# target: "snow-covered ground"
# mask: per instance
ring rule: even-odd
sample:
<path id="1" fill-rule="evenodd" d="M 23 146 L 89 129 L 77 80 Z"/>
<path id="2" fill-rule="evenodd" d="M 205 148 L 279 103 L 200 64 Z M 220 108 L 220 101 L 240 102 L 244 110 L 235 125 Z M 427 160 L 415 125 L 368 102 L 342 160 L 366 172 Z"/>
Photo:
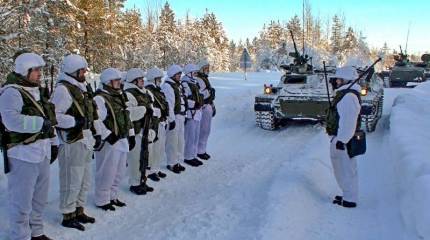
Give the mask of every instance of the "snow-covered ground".
<path id="1" fill-rule="evenodd" d="M 393 109 L 390 120 L 391 131 L 389 140 L 393 150 L 393 163 L 395 166 L 399 184 L 399 196 L 401 207 L 401 213 L 408 230 L 425 239 L 430 239 L 430 150 L 429 146 L 430 142 L 430 107 L 430 82 L 426 82 L 417 87 L 408 94 L 402 95 L 395 99 Z"/>
<path id="2" fill-rule="evenodd" d="M 88 213 L 97 217 L 97 224 L 88 225 L 85 232 L 63 228 L 59 225 L 61 218 L 58 208 L 58 165 L 53 163 L 49 203 L 46 213 L 46 233 L 55 239 L 185 239 L 301 239 L 305 240 L 340 239 L 356 240 L 369 239 L 417 239 L 413 232 L 407 231 L 401 214 L 398 187 L 403 178 L 398 173 L 389 141 L 389 117 L 393 100 L 400 93 L 411 91 L 403 89 L 386 89 L 384 115 L 375 132 L 368 135 L 368 153 L 359 160 L 360 188 L 360 201 L 357 209 L 345 209 L 331 204 L 332 197 L 339 193 L 332 172 L 329 156 L 328 138 L 321 126 L 307 123 L 295 123 L 278 131 L 266 131 L 256 127 L 253 110 L 254 96 L 262 92 L 264 83 L 276 83 L 281 73 L 250 73 L 246 82 L 240 73 L 213 74 L 212 81 L 217 91 L 217 111 L 209 144 L 209 152 L 213 157 L 200 168 L 189 168 L 180 175 L 168 174 L 167 178 L 158 183 L 148 182 L 157 189 L 146 196 L 136 196 L 129 193 L 126 178 L 123 183 L 121 199 L 129 205 L 125 208 L 106 213 L 94 207 L 92 190 L 89 197 Z M 0 174 L 0 239 L 6 239 L 7 221 L 7 201 L 6 176 Z"/>

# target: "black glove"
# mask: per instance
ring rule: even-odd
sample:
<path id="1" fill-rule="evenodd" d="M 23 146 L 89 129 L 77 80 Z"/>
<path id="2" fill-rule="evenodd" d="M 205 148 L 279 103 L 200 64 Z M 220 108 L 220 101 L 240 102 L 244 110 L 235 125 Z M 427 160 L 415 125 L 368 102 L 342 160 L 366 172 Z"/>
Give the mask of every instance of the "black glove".
<path id="1" fill-rule="evenodd" d="M 345 150 L 345 144 L 343 142 L 339 141 L 337 141 L 336 144 L 336 149 L 341 150 Z"/>
<path id="2" fill-rule="evenodd" d="M 112 133 L 104 140 L 106 141 L 112 145 L 116 143 L 119 139 L 118 138 L 114 133 Z"/>
<path id="3" fill-rule="evenodd" d="M 196 101 L 195 100 L 194 109 L 196 109 L 197 110 L 201 108 L 201 104 L 200 104 Z"/>
<path id="4" fill-rule="evenodd" d="M 75 125 L 74 127 L 76 128 L 83 129 L 86 124 L 86 119 L 82 117 L 78 117 L 76 118 L 75 119 Z"/>
<path id="5" fill-rule="evenodd" d="M 50 131 L 52 127 L 52 124 L 50 120 L 48 119 L 44 119 L 43 126 L 42 124 L 41 132 L 44 132 L 45 133 Z"/>
<path id="6" fill-rule="evenodd" d="M 210 95 L 211 101 L 215 100 L 216 92 L 214 88 L 210 88 L 209 92 L 210 90 Z"/>
<path id="7" fill-rule="evenodd" d="M 58 155 L 59 149 L 58 145 L 51 145 L 51 156 L 50 163 L 52 164 L 57 159 Z"/>
<path id="8" fill-rule="evenodd" d="M 129 147 L 129 151 L 130 151 L 135 147 L 136 143 L 135 136 L 129 136 L 128 139 Z"/>
<path id="9" fill-rule="evenodd" d="M 170 131 L 174 129 L 175 129 L 176 125 L 176 122 L 174 121 L 172 122 L 170 122 L 169 125 L 169 129 Z"/>
<path id="10" fill-rule="evenodd" d="M 99 149 L 101 146 L 102 142 L 101 135 L 96 135 L 94 136 L 95 142 L 94 149 Z"/>
<path id="11" fill-rule="evenodd" d="M 216 113 L 216 109 L 214 105 L 212 105 L 212 111 L 213 109 L 212 117 L 215 117 Z"/>
<path id="12" fill-rule="evenodd" d="M 153 108 L 148 107 L 147 109 L 146 107 L 146 111 L 145 116 L 149 116 L 152 117 L 154 112 Z"/>

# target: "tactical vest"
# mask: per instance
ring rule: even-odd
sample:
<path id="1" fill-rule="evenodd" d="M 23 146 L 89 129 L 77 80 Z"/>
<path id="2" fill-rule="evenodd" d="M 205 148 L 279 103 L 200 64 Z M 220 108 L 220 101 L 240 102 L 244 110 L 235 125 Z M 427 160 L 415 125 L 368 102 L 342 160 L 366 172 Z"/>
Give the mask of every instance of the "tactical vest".
<path id="1" fill-rule="evenodd" d="M 189 108 L 189 110 L 197 110 L 197 108 L 195 107 L 199 106 L 199 109 L 202 105 L 203 107 L 203 98 L 200 92 L 199 84 L 186 81 L 184 81 L 189 87 L 191 91 L 191 95 L 187 97 L 189 99 L 194 101 L 195 103 L 193 108 Z"/>
<path id="2" fill-rule="evenodd" d="M 149 109 L 151 105 L 152 101 L 151 97 L 147 94 L 142 93 L 142 92 L 137 89 L 133 88 L 131 88 L 124 91 L 128 92 L 134 96 L 137 101 L 139 107 L 140 106 L 145 106 L 145 108 Z M 143 120 L 142 122 L 140 118 L 139 120 L 135 121 L 133 121 L 133 125 L 135 133 L 138 134 L 142 130 L 143 126 Z"/>
<path id="3" fill-rule="evenodd" d="M 150 85 L 145 88 L 148 90 L 153 94 L 154 98 L 154 106 L 160 109 L 161 110 L 161 114 L 160 121 L 165 121 L 167 118 L 169 111 L 169 107 L 168 103 L 164 94 L 159 87 L 156 87 L 152 85 Z"/>
<path id="4" fill-rule="evenodd" d="M 337 91 L 332 103 L 332 106 L 327 110 L 326 121 L 326 131 L 329 136 L 337 136 L 339 125 L 339 114 L 337 108 L 337 104 L 342 100 L 345 95 L 349 93 L 353 93 L 358 99 L 361 106 L 361 97 L 359 92 L 355 90 L 351 89 L 345 89 L 343 90 Z M 361 126 L 361 114 L 359 114 L 358 117 L 356 125 L 356 130 L 360 130 Z"/>
<path id="5" fill-rule="evenodd" d="M 32 95 L 27 91 L 23 88 L 19 86 L 10 86 L 19 91 L 22 98 L 23 104 L 21 112 L 22 115 L 42 117 L 51 121 L 52 126 L 56 126 L 57 122 L 55 114 L 55 106 L 48 101 L 48 97 L 44 94 L 46 90 L 42 88 L 39 88 L 40 96 L 40 100 L 36 101 Z M 9 149 L 17 145 L 23 144 L 25 145 L 33 143 L 41 139 L 45 139 L 55 137 L 55 131 L 52 127 L 51 130 L 47 132 L 26 133 L 22 133 L 10 131 L 5 132 L 5 136 L 1 138 Z M 22 77 L 13 73 L 8 76 L 7 82 L 5 86 L 12 84 L 20 85 L 19 83 L 23 80 Z M 24 122 L 26 128 L 32 127 L 33 122 Z"/>
<path id="6" fill-rule="evenodd" d="M 107 93 L 99 89 L 95 94 L 102 97 L 105 101 L 105 105 L 107 109 L 107 114 L 106 118 L 103 122 L 108 129 L 113 133 L 120 139 L 123 138 L 127 138 L 129 135 L 129 130 L 133 128 L 132 123 L 129 116 L 129 112 L 127 109 L 126 102 L 127 100 L 125 94 L 114 92 L 111 90 L 106 90 L 110 93 Z"/>
<path id="7" fill-rule="evenodd" d="M 207 104 L 213 104 L 213 102 L 215 99 L 215 94 L 214 90 L 211 85 L 208 78 L 208 75 L 199 72 L 198 75 L 199 78 L 202 79 L 205 84 L 206 88 L 203 90 L 208 90 L 209 94 L 209 97 L 206 99 L 204 99 L 204 103 Z"/>
<path id="8" fill-rule="evenodd" d="M 88 126 L 82 126 L 74 127 L 67 129 L 60 129 L 67 133 L 65 141 L 68 143 L 73 143 L 83 138 L 83 130 L 91 129 L 94 121 L 98 119 L 97 108 L 94 100 L 93 99 L 93 93 L 91 88 L 87 84 L 87 92 L 82 91 L 79 87 L 72 84 L 64 80 L 57 82 L 66 87 L 73 102 L 72 104 L 66 112 L 66 114 L 72 116 L 76 119 L 76 118 L 81 117 L 85 118 L 88 123 Z"/>
<path id="9" fill-rule="evenodd" d="M 175 82 L 176 83 L 169 82 L 171 81 L 166 81 L 166 83 L 170 85 L 174 91 L 175 99 L 174 109 L 174 113 L 175 115 L 180 114 L 184 114 L 181 111 L 181 93 L 180 84 Z"/>

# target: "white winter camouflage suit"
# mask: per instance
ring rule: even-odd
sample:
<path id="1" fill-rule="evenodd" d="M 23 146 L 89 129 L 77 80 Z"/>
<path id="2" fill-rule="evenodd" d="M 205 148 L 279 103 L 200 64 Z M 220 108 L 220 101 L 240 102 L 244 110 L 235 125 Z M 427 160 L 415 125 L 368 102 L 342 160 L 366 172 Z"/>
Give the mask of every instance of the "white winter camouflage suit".
<path id="1" fill-rule="evenodd" d="M 100 151 L 95 153 L 96 161 L 95 193 L 95 202 L 97 206 L 102 206 L 110 203 L 110 200 L 118 199 L 119 193 L 119 186 L 126 168 L 126 161 L 129 150 L 129 146 L 127 138 L 122 138 L 112 145 L 106 141 L 103 147 Z M 94 99 L 98 108 L 98 115 L 100 120 L 103 121 L 106 119 L 108 113 L 105 100 L 102 96 L 98 95 Z M 102 123 L 102 138 L 105 139 L 112 132 Z M 134 137 L 134 130 L 130 128 L 129 135 Z"/>
<path id="2" fill-rule="evenodd" d="M 60 138 L 60 144 L 58 160 L 59 160 L 60 196 L 60 211 L 64 214 L 74 212 L 77 207 L 85 207 L 87 194 L 90 187 L 91 179 L 91 163 L 95 141 L 90 130 L 86 128 L 83 132 L 83 138 L 73 143 L 65 143 L 66 132 L 59 130 Z M 75 118 L 66 113 L 73 103 L 73 99 L 70 93 L 64 84 L 58 83 L 51 98 L 51 102 L 55 105 L 56 116 L 59 128 L 67 129 L 75 126 Z M 65 81 L 79 88 L 83 92 L 87 92 L 86 83 L 81 83 L 64 73 L 60 73 L 58 81 Z M 100 132 L 101 120 L 95 120 L 94 126 L 97 132 Z"/>
<path id="3" fill-rule="evenodd" d="M 181 84 L 184 90 L 184 94 L 187 98 L 188 108 L 186 112 L 185 135 L 185 145 L 184 156 L 186 160 L 191 160 L 197 157 L 198 144 L 200 132 L 200 121 L 202 117 L 202 109 L 193 109 L 195 106 L 195 101 L 191 99 L 192 93 L 191 89 L 189 84 L 198 84 L 196 79 L 190 77 L 186 75 L 184 75 L 181 80 Z"/>
<path id="4" fill-rule="evenodd" d="M 128 163 L 129 183 L 131 186 L 135 186 L 140 185 L 141 181 L 140 162 L 140 157 L 142 137 L 143 128 L 140 133 L 136 133 L 136 145 L 128 154 Z M 131 121 L 135 121 L 139 120 L 143 118 L 146 112 L 145 106 L 139 106 L 137 101 L 135 97 L 130 93 L 126 92 L 128 100 L 128 109 L 130 113 L 130 117 Z M 132 88 L 137 89 L 144 94 L 148 94 L 153 100 L 153 97 L 151 93 L 145 89 L 139 89 L 136 85 L 131 83 L 125 82 L 124 85 L 124 90 Z M 151 128 L 148 133 L 148 141 L 152 141 L 156 137 L 156 133 Z M 153 116 L 157 117 L 160 116 L 160 109 L 154 108 L 151 103 L 151 108 L 153 111 Z"/>
<path id="5" fill-rule="evenodd" d="M 358 202 L 358 183 L 357 160 L 356 158 L 350 158 L 346 150 L 346 145 L 344 150 L 340 150 L 336 149 L 336 142 L 340 141 L 345 144 L 349 142 L 354 135 L 356 130 L 358 116 L 361 110 L 361 106 L 356 95 L 352 93 L 348 93 L 337 103 L 337 109 L 339 116 L 339 127 L 337 136 L 331 136 L 330 155 L 336 180 L 343 193 L 343 200 L 350 202 Z M 359 85 L 355 84 L 350 88 L 359 92 L 361 89 Z M 350 86 L 347 84 L 338 89 L 337 91 L 345 89 Z"/>
<path id="6" fill-rule="evenodd" d="M 51 145 L 58 145 L 58 140 L 56 137 L 51 139 L 40 139 L 33 143 L 26 145 L 18 145 L 6 150 L 9 158 L 10 171 L 7 175 L 8 179 L 9 205 L 10 235 L 10 240 L 25 240 L 44 234 L 43 225 L 43 212 L 47 202 L 50 176 Z M 21 112 L 23 105 L 23 101 L 20 92 L 9 85 L 0 90 L 0 112 L 3 123 L 8 131 L 23 133 L 35 133 L 40 132 L 44 122 L 43 117 L 22 115 Z M 31 94 L 36 101 L 40 101 L 40 93 L 38 87 L 21 87 Z"/>
<path id="7" fill-rule="evenodd" d="M 167 129 L 166 136 L 166 156 L 168 165 L 173 165 L 180 162 L 184 161 L 184 128 L 185 116 L 181 114 L 174 114 L 175 96 L 174 91 L 170 85 L 165 82 L 170 82 L 174 83 L 174 80 L 167 78 L 161 87 L 166 97 L 169 107 L 168 123 L 175 121 L 177 126 L 172 130 Z M 181 112 L 185 112 L 185 102 L 181 86 Z"/>
<path id="8" fill-rule="evenodd" d="M 213 112 L 214 110 L 212 105 L 210 104 L 204 104 L 201 110 L 202 112 L 202 116 L 200 122 L 200 133 L 198 143 L 198 148 L 197 152 L 198 154 L 202 154 L 206 153 L 207 144 L 211 129 L 211 125 L 213 116 Z M 200 92 L 203 96 L 204 100 L 206 100 L 210 97 L 210 93 L 208 87 L 205 83 L 201 78 L 196 77 L 198 84 L 199 82 Z"/>

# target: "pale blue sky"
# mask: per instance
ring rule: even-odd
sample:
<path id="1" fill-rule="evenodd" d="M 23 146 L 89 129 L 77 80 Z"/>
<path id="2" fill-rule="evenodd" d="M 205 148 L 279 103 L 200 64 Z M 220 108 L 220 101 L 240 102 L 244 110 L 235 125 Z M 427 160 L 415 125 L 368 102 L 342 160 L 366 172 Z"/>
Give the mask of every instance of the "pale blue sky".
<path id="1" fill-rule="evenodd" d="M 398 48 L 399 44 L 405 45 L 408 27 L 410 24 L 410 31 L 408 47 L 409 52 L 421 52 L 430 51 L 430 0 L 309 0 L 314 15 L 319 16 L 324 23 L 335 14 L 343 14 L 346 18 L 347 25 L 363 32 L 370 46 L 375 47 L 382 47 L 383 43 L 387 42 L 390 48 Z M 170 0 L 169 2 L 178 18 L 183 18 L 188 10 L 193 17 L 200 17 L 204 14 L 206 7 L 209 11 L 214 12 L 223 25 L 229 38 L 236 40 L 256 37 L 264 24 L 274 20 L 286 21 L 296 14 L 301 17 L 302 9 L 302 0 L 186 0 Z M 129 0 L 125 3 L 127 8 L 135 7 L 144 9 L 147 1 L 159 1 L 157 0 Z M 164 4 L 165 0 L 159 0 Z"/>

